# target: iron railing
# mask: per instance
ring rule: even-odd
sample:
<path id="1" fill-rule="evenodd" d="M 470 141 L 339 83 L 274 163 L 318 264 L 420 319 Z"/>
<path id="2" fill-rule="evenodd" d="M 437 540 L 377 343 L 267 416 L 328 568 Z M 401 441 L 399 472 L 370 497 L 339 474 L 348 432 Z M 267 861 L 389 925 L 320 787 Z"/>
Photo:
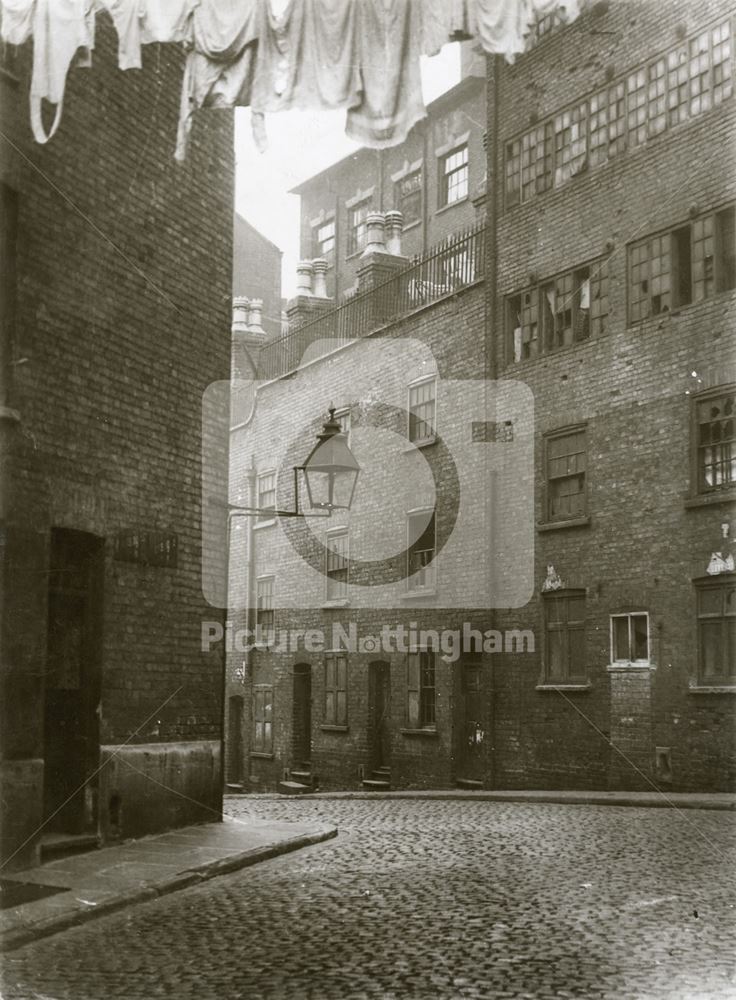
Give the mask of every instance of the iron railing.
<path id="1" fill-rule="evenodd" d="M 309 359 L 349 341 L 365 336 L 384 325 L 397 320 L 416 309 L 452 294 L 482 278 L 485 272 L 485 230 L 482 224 L 448 238 L 379 285 L 346 298 L 339 304 L 305 322 L 264 346 L 259 357 L 259 376 L 266 379 L 277 377 L 297 368 L 310 347 Z"/>

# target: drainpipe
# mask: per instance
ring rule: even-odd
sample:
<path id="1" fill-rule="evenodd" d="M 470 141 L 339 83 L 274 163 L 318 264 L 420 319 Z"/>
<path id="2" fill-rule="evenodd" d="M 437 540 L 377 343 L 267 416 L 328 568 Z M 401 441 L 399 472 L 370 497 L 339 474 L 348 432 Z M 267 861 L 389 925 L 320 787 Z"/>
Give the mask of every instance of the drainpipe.
<path id="1" fill-rule="evenodd" d="M 500 148 L 498 122 L 498 83 L 503 64 L 503 56 L 494 54 L 486 56 L 487 76 L 487 128 L 485 140 L 487 171 L 486 194 L 486 233 L 485 364 L 484 376 L 487 384 L 496 380 L 498 375 L 498 334 L 497 326 L 498 304 L 498 212 L 499 206 L 498 161 Z M 491 654 L 489 668 L 490 710 L 489 716 L 491 754 L 489 759 L 491 788 L 495 786 L 495 751 L 496 733 L 495 710 L 495 654 Z M 492 593 L 493 571 L 491 558 L 488 562 L 488 575 L 489 593 Z M 491 491 L 491 516 L 495 513 L 495 491 Z M 491 611 L 491 626 L 495 628 L 496 614 Z M 486 537 L 492 537 L 493 532 L 489 531 Z M 492 415 L 495 420 L 495 411 Z"/>

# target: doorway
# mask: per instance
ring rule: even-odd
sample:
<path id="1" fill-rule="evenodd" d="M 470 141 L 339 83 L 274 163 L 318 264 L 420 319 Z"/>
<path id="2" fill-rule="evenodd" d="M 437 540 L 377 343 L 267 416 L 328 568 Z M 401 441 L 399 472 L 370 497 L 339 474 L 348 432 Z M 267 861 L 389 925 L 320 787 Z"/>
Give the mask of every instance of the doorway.
<path id="1" fill-rule="evenodd" d="M 292 763 L 296 766 L 308 765 L 311 760 L 311 664 L 301 663 L 294 666 L 293 675 L 293 696 Z"/>
<path id="2" fill-rule="evenodd" d="M 97 828 L 97 785 L 93 777 L 99 762 L 99 728 L 97 711 L 101 693 L 102 593 L 104 578 L 104 540 L 88 533 L 65 529 L 51 529 L 47 632 L 47 652 L 44 701 L 44 814 L 47 832 L 76 835 L 95 833 Z"/>
<path id="3" fill-rule="evenodd" d="M 458 743 L 458 779 L 480 783 L 484 777 L 484 726 L 482 720 L 482 702 L 483 690 L 481 665 L 474 663 L 463 663 L 461 667 L 460 690 L 458 701 L 457 729 Z"/>
<path id="4" fill-rule="evenodd" d="M 377 661 L 369 664 L 369 712 L 370 746 L 373 771 L 386 770 L 390 769 L 391 747 L 391 704 L 390 663 L 383 661 Z"/>

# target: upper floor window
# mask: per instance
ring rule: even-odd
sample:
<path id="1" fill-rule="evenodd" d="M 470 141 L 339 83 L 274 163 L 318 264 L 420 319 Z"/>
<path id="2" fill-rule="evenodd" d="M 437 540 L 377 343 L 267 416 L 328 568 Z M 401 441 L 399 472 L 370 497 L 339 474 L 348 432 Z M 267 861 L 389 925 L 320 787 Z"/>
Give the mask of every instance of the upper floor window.
<path id="1" fill-rule="evenodd" d="M 667 312 L 736 287 L 736 234 L 734 205 L 705 215 L 665 233 L 647 237 L 629 247 L 629 321 L 632 323 Z"/>
<path id="2" fill-rule="evenodd" d="M 422 172 L 421 168 L 407 174 L 395 183 L 395 207 L 402 212 L 404 228 L 420 220 L 422 213 L 422 195 L 423 183 Z"/>
<path id="3" fill-rule="evenodd" d="M 325 661 L 324 712 L 324 725 L 347 726 L 347 658 L 345 654 L 327 654 Z"/>
<path id="4" fill-rule="evenodd" d="M 464 144 L 440 158 L 439 208 L 458 202 L 468 196 L 469 187 L 468 145 Z"/>
<path id="5" fill-rule="evenodd" d="M 269 472 L 258 475 L 257 484 L 257 506 L 259 511 L 258 520 L 270 520 L 274 518 L 276 505 L 276 472 Z"/>
<path id="6" fill-rule="evenodd" d="M 435 437 L 436 394 L 436 379 L 432 377 L 419 381 L 409 387 L 409 425 L 408 429 L 410 442 L 421 443 L 433 441 Z"/>
<path id="7" fill-rule="evenodd" d="M 407 724 L 409 728 L 416 729 L 426 728 L 434 729 L 436 721 L 435 652 L 428 650 L 409 652 L 407 664 Z"/>
<path id="8" fill-rule="evenodd" d="M 549 522 L 573 519 L 585 516 L 586 510 L 587 443 L 585 427 L 576 427 L 548 435 L 544 438 L 546 481 L 546 520 Z"/>
<path id="9" fill-rule="evenodd" d="M 274 626 L 274 578 L 270 576 L 261 578 L 256 581 L 256 629 L 265 634 L 272 630 Z"/>
<path id="10" fill-rule="evenodd" d="M 313 256 L 316 258 L 324 258 L 331 262 L 334 258 L 336 229 L 335 228 L 335 219 L 331 218 L 313 228 Z"/>
<path id="11" fill-rule="evenodd" d="M 694 399 L 695 423 L 695 443 L 696 489 L 698 493 L 706 494 L 736 487 L 736 385 Z"/>
<path id="12" fill-rule="evenodd" d="M 347 254 L 351 255 L 358 252 L 364 247 L 366 241 L 367 229 L 366 221 L 371 207 L 371 203 L 370 199 L 366 199 L 348 208 Z"/>
<path id="13" fill-rule="evenodd" d="M 711 578 L 696 583 L 698 642 L 698 682 L 705 685 L 722 684 L 732 685 L 736 683 L 736 581 L 731 578 Z"/>
<path id="14" fill-rule="evenodd" d="M 585 100 L 565 109 L 505 144 L 504 168 L 506 204 L 510 206 L 530 199 L 554 185 L 559 186 L 586 169 L 604 162 L 629 147 L 634 148 L 682 122 L 700 115 L 730 97 L 733 90 L 732 75 L 731 28 L 727 20 L 702 32 L 668 52 L 628 72 L 623 78 L 608 85 Z"/>
<path id="15" fill-rule="evenodd" d="M 507 310 L 509 337 L 509 353 L 515 362 L 533 358 L 604 333 L 606 329 L 608 310 L 608 280 L 606 262 L 583 266 L 526 289 L 520 293 L 507 297 Z"/>
<path id="16" fill-rule="evenodd" d="M 585 590 L 561 590 L 543 594 L 545 634 L 544 682 L 551 684 L 580 683 L 587 679 L 585 643 Z"/>
<path id="17" fill-rule="evenodd" d="M 646 664 L 650 663 L 649 616 L 647 612 L 636 612 L 611 615 L 611 662 L 615 664 Z"/>
<path id="18" fill-rule="evenodd" d="M 435 512 L 422 511 L 409 514 L 407 526 L 408 537 L 407 558 L 407 589 L 411 591 L 423 591 L 432 590 L 436 583 L 436 576 L 434 560 L 436 552 Z"/>
<path id="19" fill-rule="evenodd" d="M 326 538 L 326 569 L 327 585 L 326 592 L 327 600 L 345 599 L 348 595 L 348 529 L 340 529 L 329 533 Z"/>

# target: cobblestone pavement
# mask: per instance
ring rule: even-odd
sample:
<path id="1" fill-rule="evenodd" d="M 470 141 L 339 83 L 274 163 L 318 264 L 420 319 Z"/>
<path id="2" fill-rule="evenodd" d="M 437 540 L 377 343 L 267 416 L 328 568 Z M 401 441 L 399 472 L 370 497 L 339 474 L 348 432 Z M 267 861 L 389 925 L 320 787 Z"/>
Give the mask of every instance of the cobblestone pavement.
<path id="1" fill-rule="evenodd" d="M 736 860 L 733 813 L 690 810 L 468 802 L 346 801 L 251 798 L 230 800 L 227 811 L 236 816 L 339 824 L 341 834 L 336 839 L 78 927 L 3 956 L 4 1000 L 149 1000 L 160 997 L 230 1000 L 266 997 L 289 998 L 547 998 L 700 1000 L 736 997 L 734 947 Z"/>

